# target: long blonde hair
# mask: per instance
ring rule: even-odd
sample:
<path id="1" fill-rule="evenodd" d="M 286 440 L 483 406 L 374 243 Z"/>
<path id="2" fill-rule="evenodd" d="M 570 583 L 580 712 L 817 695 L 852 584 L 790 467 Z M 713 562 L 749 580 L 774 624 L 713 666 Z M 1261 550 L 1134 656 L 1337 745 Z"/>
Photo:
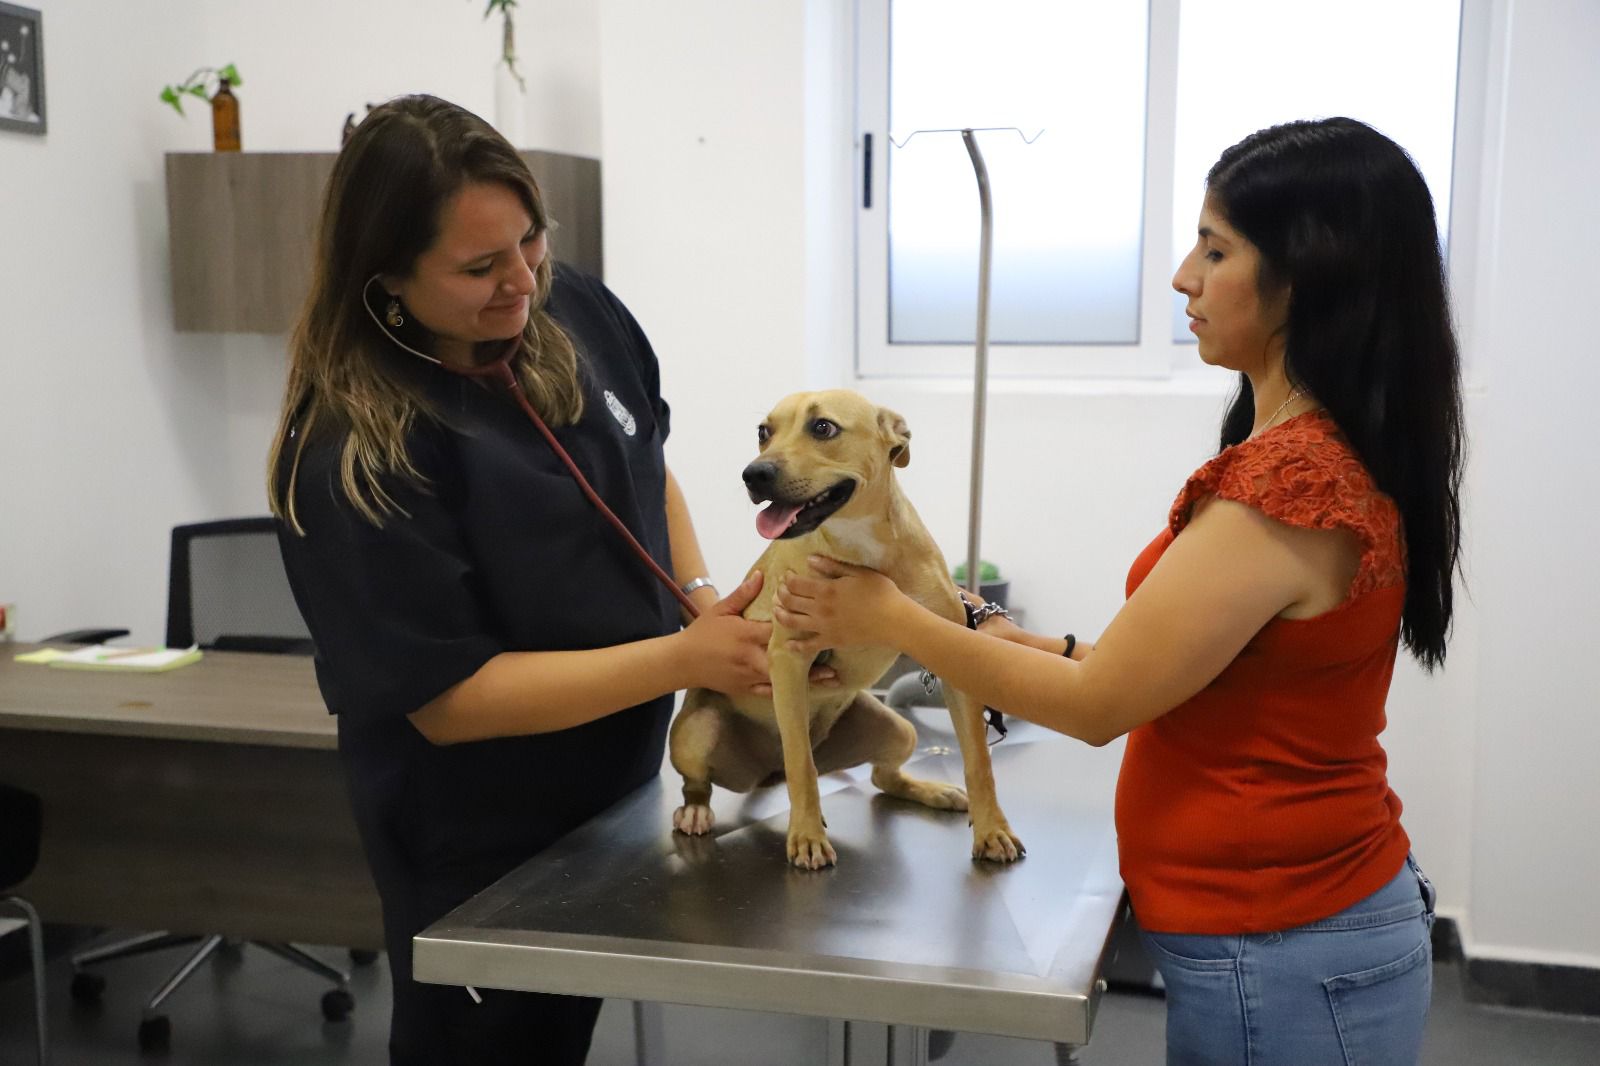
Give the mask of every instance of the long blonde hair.
<path id="1" fill-rule="evenodd" d="M 405 359 L 377 322 L 381 308 L 366 302 L 384 297 L 382 287 L 368 284 L 375 275 L 409 276 L 418 257 L 435 242 L 444 204 L 468 182 L 499 182 L 520 195 L 538 231 L 550 225 L 536 183 L 518 152 L 486 122 L 460 107 L 431 96 L 415 95 L 394 99 L 373 110 L 357 128 L 337 158 L 326 190 L 317 239 L 311 288 L 291 339 L 286 393 L 268 460 L 268 495 L 272 512 L 303 535 L 295 504 L 295 487 L 302 453 L 312 434 L 341 436 L 340 485 L 351 506 L 376 526 L 401 508 L 384 488 L 385 478 L 396 475 L 425 485 L 406 448 L 407 435 L 418 419 L 436 415 Z M 512 366 L 531 404 L 550 425 L 575 423 L 583 409 L 576 351 L 569 337 L 544 309 L 553 279 L 549 255 L 537 269 L 528 322 Z M 409 343 L 426 351 L 427 334 L 408 322 Z M 280 477 L 280 468 L 290 450 L 288 477 Z"/>

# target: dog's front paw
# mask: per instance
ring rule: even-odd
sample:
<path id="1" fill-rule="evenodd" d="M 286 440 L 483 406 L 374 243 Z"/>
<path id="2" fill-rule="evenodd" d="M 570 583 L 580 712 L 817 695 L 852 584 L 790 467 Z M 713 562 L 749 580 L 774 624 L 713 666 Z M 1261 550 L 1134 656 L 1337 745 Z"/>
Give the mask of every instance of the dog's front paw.
<path id="1" fill-rule="evenodd" d="M 981 829 L 975 826 L 972 858 L 1005 863 L 1013 862 L 1025 855 L 1026 851 L 1021 839 L 1002 821 L 991 826 Z"/>
<path id="2" fill-rule="evenodd" d="M 787 856 L 794 866 L 812 870 L 834 865 L 837 859 L 835 851 L 827 838 L 825 831 L 819 827 L 812 829 L 790 826 L 787 839 Z"/>
<path id="3" fill-rule="evenodd" d="M 712 808 L 705 804 L 687 804 L 676 809 L 673 816 L 673 826 L 679 832 L 693 836 L 699 836 L 708 833 L 714 825 L 715 817 Z"/>

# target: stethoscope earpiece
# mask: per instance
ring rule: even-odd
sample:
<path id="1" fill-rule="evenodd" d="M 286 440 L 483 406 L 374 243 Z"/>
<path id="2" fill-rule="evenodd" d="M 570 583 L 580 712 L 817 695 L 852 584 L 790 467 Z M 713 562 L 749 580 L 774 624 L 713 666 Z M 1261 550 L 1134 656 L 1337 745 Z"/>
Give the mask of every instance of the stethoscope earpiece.
<path id="1" fill-rule="evenodd" d="M 402 349 L 433 364 L 450 369 L 442 360 L 409 346 L 393 334 L 374 308 L 369 298 L 370 290 L 373 284 L 379 281 L 379 275 L 374 274 L 363 287 L 361 301 L 370 318 L 382 333 L 395 344 Z M 400 318 L 396 326 L 403 324 L 404 319 Z"/>

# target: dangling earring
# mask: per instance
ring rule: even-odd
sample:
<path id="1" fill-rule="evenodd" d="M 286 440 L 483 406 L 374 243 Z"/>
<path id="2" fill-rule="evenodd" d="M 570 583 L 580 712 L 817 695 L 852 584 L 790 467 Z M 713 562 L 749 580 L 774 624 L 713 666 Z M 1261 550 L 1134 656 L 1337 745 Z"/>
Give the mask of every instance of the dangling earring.
<path id="1" fill-rule="evenodd" d="M 392 297 L 387 306 L 385 314 L 386 320 L 391 327 L 398 328 L 404 325 L 405 320 L 401 312 L 398 297 Z"/>

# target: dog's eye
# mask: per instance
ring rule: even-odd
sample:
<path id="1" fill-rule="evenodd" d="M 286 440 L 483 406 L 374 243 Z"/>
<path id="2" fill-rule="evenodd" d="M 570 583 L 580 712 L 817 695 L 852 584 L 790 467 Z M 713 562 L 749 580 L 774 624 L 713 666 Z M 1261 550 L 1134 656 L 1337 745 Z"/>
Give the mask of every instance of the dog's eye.
<path id="1" fill-rule="evenodd" d="M 767 425 L 763 424 L 758 427 L 757 431 L 758 443 L 763 445 L 770 440 L 772 433 L 771 429 Z"/>
<path id="2" fill-rule="evenodd" d="M 835 423 L 826 419 L 817 419 L 811 425 L 811 431 L 814 437 L 820 440 L 826 440 L 837 436 L 840 432 L 840 427 Z"/>

